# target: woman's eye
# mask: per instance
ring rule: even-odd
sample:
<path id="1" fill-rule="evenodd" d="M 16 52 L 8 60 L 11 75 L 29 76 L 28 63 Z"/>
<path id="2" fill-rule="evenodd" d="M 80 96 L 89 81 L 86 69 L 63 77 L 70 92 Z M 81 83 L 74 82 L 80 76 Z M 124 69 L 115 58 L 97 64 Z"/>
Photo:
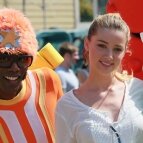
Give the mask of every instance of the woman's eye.
<path id="1" fill-rule="evenodd" d="M 106 48 L 106 45 L 102 44 L 98 44 L 98 47 L 105 48 Z"/>
<path id="2" fill-rule="evenodd" d="M 117 52 L 122 52 L 124 50 L 120 48 L 115 48 L 114 51 Z"/>

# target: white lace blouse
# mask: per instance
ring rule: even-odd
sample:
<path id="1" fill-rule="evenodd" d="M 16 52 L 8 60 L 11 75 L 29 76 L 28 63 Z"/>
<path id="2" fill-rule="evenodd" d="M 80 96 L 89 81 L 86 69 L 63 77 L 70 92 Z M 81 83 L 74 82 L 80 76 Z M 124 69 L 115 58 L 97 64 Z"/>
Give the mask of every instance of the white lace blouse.
<path id="1" fill-rule="evenodd" d="M 104 112 L 88 106 L 79 101 L 74 95 L 72 90 L 69 92 L 59 100 L 56 110 L 56 143 L 143 143 L 143 117 L 140 110 L 136 107 L 134 103 L 131 99 L 129 95 L 130 94 L 134 94 L 134 92 L 130 93 L 128 92 L 130 86 L 126 84 L 126 89 L 124 102 L 120 111 L 118 119 L 116 122 L 112 122 L 108 115 L 108 112 Z M 142 95 L 143 97 L 143 92 Z"/>

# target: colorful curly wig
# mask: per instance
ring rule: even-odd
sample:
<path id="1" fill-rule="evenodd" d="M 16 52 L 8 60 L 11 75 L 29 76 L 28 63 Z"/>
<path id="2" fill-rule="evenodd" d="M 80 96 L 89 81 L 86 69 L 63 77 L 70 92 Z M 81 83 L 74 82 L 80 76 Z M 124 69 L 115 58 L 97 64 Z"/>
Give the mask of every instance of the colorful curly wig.
<path id="1" fill-rule="evenodd" d="M 31 24 L 31 23 L 28 18 L 25 17 L 24 14 L 17 10 L 8 8 L 5 8 L 0 10 L 0 53 L 17 54 L 26 54 L 31 55 L 34 57 L 36 54 L 38 46 L 35 33 Z"/>

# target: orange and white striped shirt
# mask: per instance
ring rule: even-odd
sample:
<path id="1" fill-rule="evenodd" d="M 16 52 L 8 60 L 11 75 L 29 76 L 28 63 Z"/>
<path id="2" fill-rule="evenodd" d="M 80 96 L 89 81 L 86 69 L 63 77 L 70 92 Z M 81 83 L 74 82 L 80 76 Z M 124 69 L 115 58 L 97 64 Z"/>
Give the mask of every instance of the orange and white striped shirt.
<path id="1" fill-rule="evenodd" d="M 31 71 L 28 71 L 28 74 L 26 78 L 23 82 L 23 87 L 19 94 L 13 99 L 9 100 L 0 100 L 0 143 L 51 143 L 55 142 L 54 120 L 54 113 L 57 101 L 63 93 L 60 81 L 58 77 L 54 71 L 50 69 L 44 68 L 43 69 L 39 69 Z"/>

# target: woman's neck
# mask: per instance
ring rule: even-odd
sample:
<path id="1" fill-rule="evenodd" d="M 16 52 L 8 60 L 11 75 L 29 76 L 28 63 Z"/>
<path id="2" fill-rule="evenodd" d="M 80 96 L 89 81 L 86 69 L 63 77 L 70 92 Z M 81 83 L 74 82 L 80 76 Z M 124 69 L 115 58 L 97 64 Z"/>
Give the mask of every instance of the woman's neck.
<path id="1" fill-rule="evenodd" d="M 108 89 L 118 81 L 119 82 L 117 78 L 116 77 L 112 75 L 113 76 L 108 75 L 110 76 L 92 76 L 90 74 L 86 82 L 84 83 L 88 85 L 88 88 L 95 89 L 95 88 L 103 90 L 106 89 L 104 90 Z"/>

